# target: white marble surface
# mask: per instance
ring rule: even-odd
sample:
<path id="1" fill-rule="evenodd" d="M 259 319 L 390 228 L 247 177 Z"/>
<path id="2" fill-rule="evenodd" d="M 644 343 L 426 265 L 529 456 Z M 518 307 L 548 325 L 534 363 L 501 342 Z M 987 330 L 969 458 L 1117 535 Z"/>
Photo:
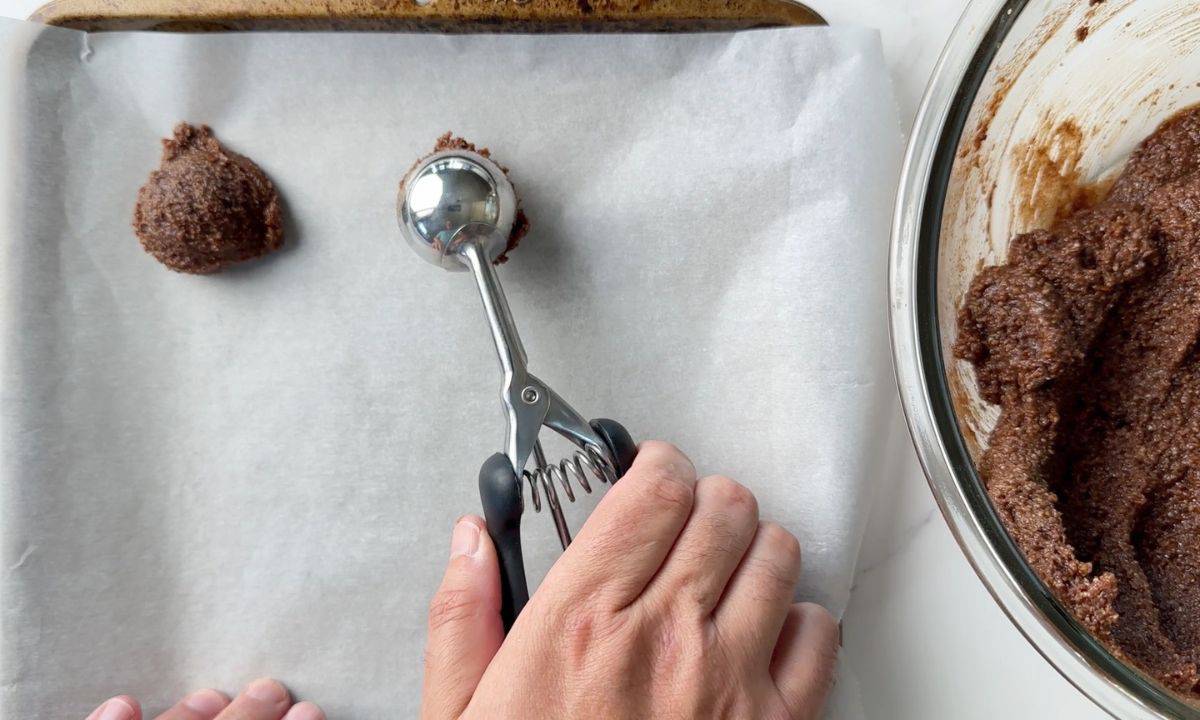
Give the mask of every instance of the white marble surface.
<path id="1" fill-rule="evenodd" d="M 934 503 L 914 455 L 908 454 L 908 461 L 891 476 L 882 478 L 861 553 L 855 586 L 844 622 L 845 653 L 859 678 L 866 715 L 872 720 L 931 720 L 973 718 L 1055 718 L 1061 720 L 1103 717 L 1103 713 L 1061 678 L 1016 631 L 991 599 L 958 548 Z M 890 67 L 905 128 L 911 123 L 930 72 L 966 0 L 811 0 L 810 4 L 834 23 L 851 22 L 879 28 Z M 0 15 L 25 18 L 43 0 L 6 0 L 0 7 Z M 899 415 L 895 423 L 895 442 L 909 443 Z"/>

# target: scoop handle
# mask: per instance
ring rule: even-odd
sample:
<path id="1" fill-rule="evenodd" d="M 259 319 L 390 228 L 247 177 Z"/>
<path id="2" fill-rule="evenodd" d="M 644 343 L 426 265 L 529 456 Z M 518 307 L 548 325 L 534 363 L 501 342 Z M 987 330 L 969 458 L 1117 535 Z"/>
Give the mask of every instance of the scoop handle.
<path id="1" fill-rule="evenodd" d="M 479 476 L 479 488 L 488 531 L 498 555 L 501 587 L 501 616 L 505 634 L 510 630 L 529 599 L 520 535 L 520 525 L 522 512 L 521 485 L 513 471 L 511 462 L 504 453 L 495 453 L 482 464 Z M 632 465 L 637 453 L 636 445 L 628 432 L 619 422 L 601 418 L 588 423 L 605 443 L 615 463 L 618 478 L 624 475 Z"/>
<path id="2" fill-rule="evenodd" d="M 502 453 L 496 453 L 487 459 L 480 468 L 479 487 L 488 532 L 498 554 L 501 586 L 501 615 L 505 634 L 509 631 L 528 600 L 529 596 L 521 546 L 520 523 L 522 511 L 521 488 L 508 457 Z"/>

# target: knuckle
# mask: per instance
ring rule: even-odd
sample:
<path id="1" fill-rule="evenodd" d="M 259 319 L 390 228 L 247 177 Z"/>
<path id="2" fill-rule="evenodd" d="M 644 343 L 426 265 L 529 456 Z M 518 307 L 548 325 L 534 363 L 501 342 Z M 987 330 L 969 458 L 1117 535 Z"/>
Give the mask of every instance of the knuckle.
<path id="1" fill-rule="evenodd" d="M 658 623 L 653 630 L 655 667 L 669 670 L 674 668 L 679 664 L 681 656 L 687 651 L 686 635 L 681 631 L 679 623 L 675 617 L 667 616 Z"/>
<path id="2" fill-rule="evenodd" d="M 799 603 L 798 608 L 802 615 L 802 621 L 810 625 L 813 630 L 817 642 L 820 648 L 836 656 L 838 650 L 840 630 L 838 622 L 830 612 L 823 606 L 813 603 Z"/>
<path id="3" fill-rule="evenodd" d="M 682 619 L 695 620 L 708 617 L 721 598 L 722 588 L 714 587 L 714 583 L 708 580 L 705 569 L 717 555 L 712 550 L 699 550 L 682 555 L 678 558 L 688 567 L 678 569 L 677 574 L 663 598 L 663 603 L 669 613 L 678 615 Z"/>
<path id="4" fill-rule="evenodd" d="M 774 561 L 768 560 L 760 560 L 755 563 L 755 568 L 758 581 L 756 597 L 759 601 L 774 603 L 791 596 L 796 584 L 796 576 L 785 567 Z"/>
<path id="5" fill-rule="evenodd" d="M 652 607 L 642 606 L 642 614 L 637 627 L 642 637 L 643 654 L 652 669 L 652 674 L 669 683 L 669 678 L 678 679 L 701 670 L 707 657 L 705 626 L 709 625 L 707 615 L 689 612 L 685 603 L 682 607 L 677 601 L 662 599 Z"/>
<path id="6" fill-rule="evenodd" d="M 765 543 L 772 557 L 777 558 L 781 565 L 790 570 L 798 571 L 802 560 L 801 546 L 797 538 L 791 533 L 776 523 L 765 523 L 760 531 L 764 536 Z"/>
<path id="7" fill-rule="evenodd" d="M 460 589 L 440 589 L 434 596 L 429 605 L 428 612 L 428 625 L 431 632 L 436 631 L 448 625 L 452 625 L 475 615 L 479 606 L 479 600 L 470 592 Z"/>
<path id="8" fill-rule="evenodd" d="M 694 496 L 693 488 L 685 481 L 669 470 L 661 469 L 656 469 L 645 476 L 644 483 L 645 491 L 656 504 L 663 505 L 673 509 L 679 509 L 690 512 Z"/>
<path id="9" fill-rule="evenodd" d="M 802 664 L 794 666 L 790 672 L 795 674 L 797 682 L 791 684 L 795 689 L 794 705 L 801 711 L 798 717 L 813 720 L 818 717 L 820 709 L 837 681 L 837 661 L 839 653 L 839 630 L 837 621 L 824 607 L 811 603 L 796 603 L 790 613 L 799 616 L 799 624 L 806 629 L 800 635 L 804 648 L 802 653 L 808 660 Z"/>
<path id="10" fill-rule="evenodd" d="M 720 593 L 705 586 L 691 586 L 685 596 L 690 600 L 682 608 L 685 616 L 697 618 L 707 617 L 720 601 Z"/>
<path id="11" fill-rule="evenodd" d="M 708 559 L 709 554 L 729 549 L 730 544 L 737 538 L 734 528 L 736 524 L 735 519 L 726 509 L 699 514 L 694 520 L 703 534 L 716 542 L 708 542 L 700 548 L 701 559 Z"/>
<path id="12" fill-rule="evenodd" d="M 639 447 L 639 454 L 643 453 L 647 453 L 656 458 L 684 454 L 675 445 L 669 442 L 660 440 L 650 440 L 642 443 Z"/>
<path id="13" fill-rule="evenodd" d="M 792 595 L 799 576 L 800 566 L 800 552 L 798 540 L 780 526 L 768 523 L 760 527 L 758 541 L 761 545 L 760 549 L 751 553 L 745 561 L 748 571 L 754 579 L 750 586 L 756 600 L 763 602 L 776 603 Z"/>
<path id="14" fill-rule="evenodd" d="M 695 480 L 696 475 L 694 466 L 689 458 L 673 444 L 662 441 L 649 441 L 639 445 L 638 460 L 640 464 L 666 467 L 681 476 L 689 480 Z"/>
<path id="15" fill-rule="evenodd" d="M 590 658 L 598 654 L 598 648 L 620 643 L 619 639 L 625 631 L 626 623 L 622 615 L 607 612 L 591 608 L 578 608 L 566 614 L 561 626 L 561 636 L 569 658 L 575 667 L 585 666 Z"/>
<path id="16" fill-rule="evenodd" d="M 744 532 L 740 530 L 740 519 L 726 511 L 712 511 L 694 518 L 699 530 L 700 542 L 693 543 L 694 548 L 689 556 L 681 552 L 684 557 L 694 568 L 698 577 L 707 575 L 709 563 L 737 550 L 744 550 Z"/>
<path id="17" fill-rule="evenodd" d="M 799 615 L 799 622 L 805 629 L 800 636 L 804 647 L 801 654 L 807 659 L 804 663 L 792 665 L 788 671 L 792 678 L 787 684 L 791 689 L 788 703 L 795 713 L 794 717 L 805 720 L 817 720 L 830 692 L 837 682 L 838 634 L 837 620 L 823 607 L 810 603 L 797 603 L 791 610 L 792 615 Z"/>
<path id="18" fill-rule="evenodd" d="M 713 475 L 705 478 L 701 482 L 708 492 L 711 492 L 722 506 L 747 510 L 757 516 L 757 501 L 754 495 L 748 488 L 727 476 Z"/>

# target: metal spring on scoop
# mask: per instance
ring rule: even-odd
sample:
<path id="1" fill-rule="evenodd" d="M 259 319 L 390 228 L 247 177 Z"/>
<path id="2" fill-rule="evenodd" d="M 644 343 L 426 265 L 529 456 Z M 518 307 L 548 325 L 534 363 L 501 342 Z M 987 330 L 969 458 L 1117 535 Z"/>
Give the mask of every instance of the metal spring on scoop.
<path id="1" fill-rule="evenodd" d="M 523 480 L 528 484 L 534 512 L 542 512 L 542 494 L 544 493 L 564 551 L 571 541 L 571 535 L 562 511 L 562 507 L 556 484 L 561 487 L 568 501 L 573 503 L 577 499 L 571 482 L 577 483 L 588 495 L 592 492 L 589 474 L 601 483 L 614 484 L 618 478 L 615 467 L 604 452 L 591 445 L 575 451 L 571 456 L 553 464 L 547 463 L 539 441 L 533 448 L 537 465 L 536 469 L 523 471 Z M 524 506 L 524 497 L 522 492 L 522 509 Z"/>

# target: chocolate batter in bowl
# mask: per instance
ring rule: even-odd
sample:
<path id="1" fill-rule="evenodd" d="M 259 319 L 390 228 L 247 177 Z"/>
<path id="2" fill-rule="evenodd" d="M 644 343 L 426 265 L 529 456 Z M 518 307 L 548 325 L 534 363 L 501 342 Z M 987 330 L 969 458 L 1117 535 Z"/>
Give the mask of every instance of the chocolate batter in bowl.
<path id="1" fill-rule="evenodd" d="M 1081 0 L 1053 3 L 977 0 L 968 9 L 942 57 L 914 129 L 898 202 L 891 261 L 892 332 L 898 382 L 914 441 L 936 497 L 961 546 L 1002 608 L 1047 659 L 1102 708 L 1121 718 L 1200 717 L 1197 672 L 1200 649 L 1200 406 L 1200 185 L 1200 113 L 1179 116 L 1139 151 L 1137 147 L 1163 123 L 1200 100 L 1200 6 L 1179 0 Z"/>
<path id="2" fill-rule="evenodd" d="M 1115 650 L 1177 692 L 1200 698 L 1200 502 L 1200 110 L 1197 106 L 1168 120 L 1138 147 L 1113 187 L 1096 204 L 1079 209 L 1050 227 L 1018 235 L 1010 242 L 1006 264 L 985 268 L 976 275 L 960 310 L 954 356 L 972 364 L 981 396 L 1002 409 L 980 463 L 980 473 L 1000 517 L 1034 570 L 1083 624 Z"/>

